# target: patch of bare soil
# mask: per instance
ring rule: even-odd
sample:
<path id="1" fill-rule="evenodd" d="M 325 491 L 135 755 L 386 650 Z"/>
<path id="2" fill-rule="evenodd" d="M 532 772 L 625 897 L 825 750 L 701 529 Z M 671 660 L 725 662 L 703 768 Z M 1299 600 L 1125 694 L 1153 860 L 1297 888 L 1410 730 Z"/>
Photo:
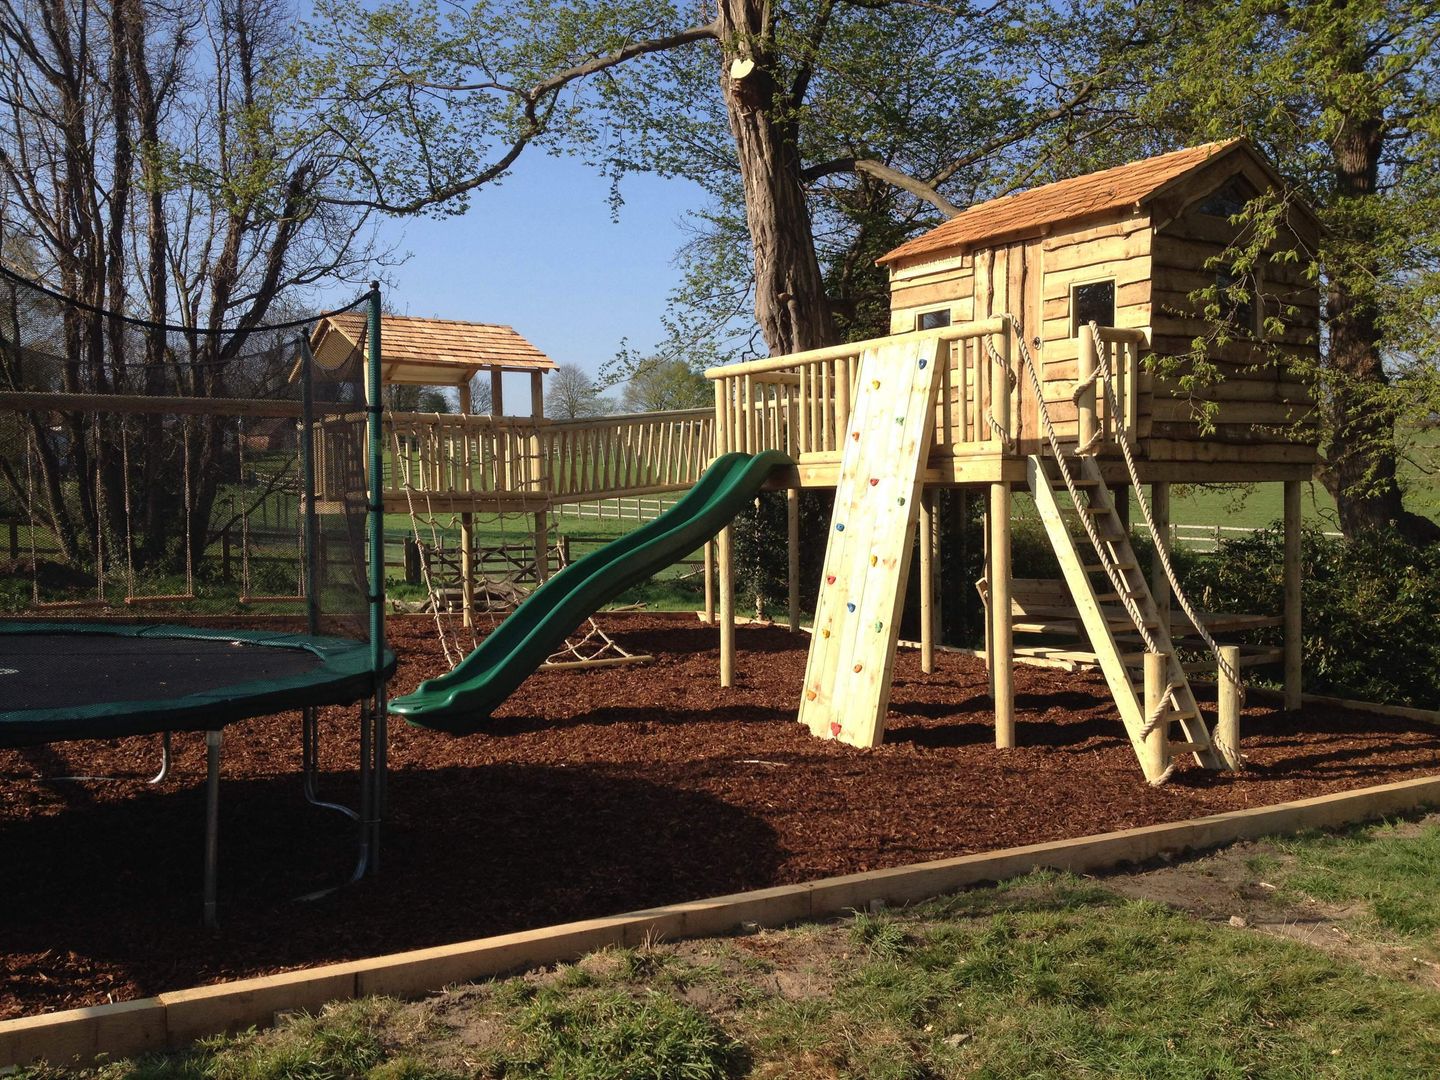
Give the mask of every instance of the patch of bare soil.
<path id="1" fill-rule="evenodd" d="M 298 904 L 293 897 L 346 878 L 353 860 L 353 826 L 301 797 L 298 713 L 251 720 L 226 729 L 221 814 L 220 931 L 199 927 L 204 754 L 201 736 L 177 736 L 175 771 L 165 785 L 146 786 L 159 754 L 155 737 L 80 742 L 0 753 L 0 1017 L 144 996 L 169 989 L 449 942 L 706 896 L 1198 816 L 1412 777 L 1440 768 L 1440 730 L 1415 722 L 1314 707 L 1290 714 L 1250 705 L 1244 718 L 1250 768 L 1238 776 L 1209 773 L 1187 764 L 1161 790 L 1147 787 L 1099 676 L 1017 667 L 1018 749 L 996 751 L 983 664 L 965 655 L 941 654 L 936 674 L 922 677 L 914 651 L 898 656 L 886 745 L 868 752 L 813 739 L 795 721 L 808 639 L 779 627 L 740 627 L 737 686 L 718 688 L 717 631 L 688 616 L 605 616 L 605 624 L 630 651 L 655 655 L 652 665 L 537 673 L 502 707 L 482 734 L 459 738 L 396 724 L 391 731 L 389 804 L 379 876 L 318 901 Z M 356 709 L 334 708 L 322 711 L 322 797 L 351 799 L 356 752 Z M 443 667 L 432 624 L 406 617 L 390 627 L 401 665 L 391 691 L 403 694 Z M 58 782 L 46 778 L 78 774 L 131 777 L 125 782 Z"/>
<path id="2" fill-rule="evenodd" d="M 1281 888 L 1268 878 L 1282 879 L 1296 858 L 1267 841 L 1244 841 L 1203 856 L 1143 871 L 1103 877 L 1104 886 L 1125 897 L 1162 903 L 1204 920 L 1291 940 L 1353 962 L 1379 974 L 1440 989 L 1440 965 L 1416 954 L 1414 947 L 1378 941 L 1358 925 L 1367 916 L 1363 906 L 1328 903 Z M 1408 827 L 1419 830 L 1420 822 Z"/>

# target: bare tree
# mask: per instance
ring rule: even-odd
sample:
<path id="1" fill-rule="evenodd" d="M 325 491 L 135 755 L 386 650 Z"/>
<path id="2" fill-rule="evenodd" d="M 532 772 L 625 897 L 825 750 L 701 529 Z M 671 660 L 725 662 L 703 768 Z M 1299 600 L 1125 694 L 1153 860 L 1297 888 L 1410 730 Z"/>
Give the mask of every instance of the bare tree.
<path id="1" fill-rule="evenodd" d="M 611 411 L 613 403 L 601 395 L 592 378 L 582 368 L 572 364 L 559 364 L 549 377 L 545 397 L 546 412 L 549 417 L 559 420 L 577 419 L 601 415 Z"/>

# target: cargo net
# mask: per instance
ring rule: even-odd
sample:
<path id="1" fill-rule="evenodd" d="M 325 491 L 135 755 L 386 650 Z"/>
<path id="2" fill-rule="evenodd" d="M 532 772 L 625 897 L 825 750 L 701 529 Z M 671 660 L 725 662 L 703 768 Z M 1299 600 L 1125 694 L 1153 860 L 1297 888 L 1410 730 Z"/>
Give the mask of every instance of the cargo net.
<path id="1" fill-rule="evenodd" d="M 0 615 L 43 618 L 130 617 L 163 621 L 223 616 L 294 615 L 301 630 L 313 613 L 318 632 L 363 639 L 368 635 L 365 513 L 365 429 L 363 365 L 357 357 L 334 371 L 307 364 L 306 321 L 216 332 L 153 324 L 76 303 L 0 268 Z M 302 399 L 305 368 L 310 366 L 313 406 L 310 436 L 314 498 L 307 498 Z"/>

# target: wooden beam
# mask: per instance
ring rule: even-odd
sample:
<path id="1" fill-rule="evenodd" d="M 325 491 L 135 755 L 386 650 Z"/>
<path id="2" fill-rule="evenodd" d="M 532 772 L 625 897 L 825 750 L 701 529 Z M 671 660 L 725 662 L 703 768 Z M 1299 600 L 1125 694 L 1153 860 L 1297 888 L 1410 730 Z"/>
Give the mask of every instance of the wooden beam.
<path id="1" fill-rule="evenodd" d="M 800 620 L 800 532 L 799 491 L 794 488 L 786 488 L 787 529 L 787 600 L 789 629 L 792 634 L 798 632 Z"/>
<path id="2" fill-rule="evenodd" d="M 934 664 L 936 637 L 935 538 L 936 534 L 935 499 L 936 493 L 934 488 L 925 488 L 921 493 L 918 543 L 920 548 L 919 584 L 920 588 L 921 664 L 922 673 L 931 675 L 934 671 Z"/>
<path id="3" fill-rule="evenodd" d="M 1297 709 L 1301 706 L 1302 684 L 1302 584 L 1301 539 L 1301 484 L 1297 481 L 1285 481 L 1284 486 L 1284 523 L 1283 528 L 1284 574 L 1284 705 L 1287 710 Z"/>
<path id="4" fill-rule="evenodd" d="M 718 534 L 717 550 L 719 573 L 720 603 L 720 684 L 724 689 L 733 686 L 735 659 L 735 608 L 732 539 L 731 529 L 727 527 Z"/>
<path id="5" fill-rule="evenodd" d="M 491 368 L 490 372 L 491 394 L 491 416 L 504 416 L 503 383 L 503 371 L 498 368 Z"/>
<path id="6" fill-rule="evenodd" d="M 534 369 L 530 374 L 531 404 L 532 418 L 539 419 L 544 418 L 544 395 L 543 372 Z"/>
<path id="7" fill-rule="evenodd" d="M 1241 683 L 1227 674 L 1227 670 L 1238 675 L 1241 669 L 1241 650 L 1239 646 L 1227 645 L 1219 647 L 1219 656 L 1221 663 L 1218 668 L 1218 716 L 1215 734 L 1216 747 L 1231 769 L 1239 769 L 1242 763 L 1240 749 Z"/>

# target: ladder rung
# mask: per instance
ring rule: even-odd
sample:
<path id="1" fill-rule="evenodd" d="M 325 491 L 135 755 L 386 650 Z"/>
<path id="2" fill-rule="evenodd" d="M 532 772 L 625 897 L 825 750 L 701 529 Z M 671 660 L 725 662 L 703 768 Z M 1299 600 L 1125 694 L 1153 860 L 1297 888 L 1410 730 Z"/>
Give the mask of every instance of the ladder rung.
<path id="1" fill-rule="evenodd" d="M 1105 571 L 1106 567 L 1104 563 L 1097 563 L 1093 564 L 1082 564 L 1082 570 L 1087 573 L 1097 573 Z M 1117 570 L 1124 571 L 1134 570 L 1138 567 L 1132 562 L 1125 561 L 1114 563 Z"/>

